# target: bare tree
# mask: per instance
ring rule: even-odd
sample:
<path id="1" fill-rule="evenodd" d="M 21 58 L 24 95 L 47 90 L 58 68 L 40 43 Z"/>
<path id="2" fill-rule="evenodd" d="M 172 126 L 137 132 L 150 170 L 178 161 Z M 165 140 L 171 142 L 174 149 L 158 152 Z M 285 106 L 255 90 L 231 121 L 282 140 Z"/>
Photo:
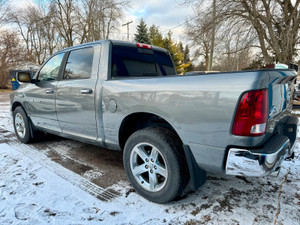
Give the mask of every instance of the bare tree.
<path id="1" fill-rule="evenodd" d="M 78 1 L 74 0 L 47 0 L 35 2 L 23 9 L 12 9 L 10 13 L 9 20 L 16 28 L 24 42 L 26 48 L 28 61 L 34 61 L 40 64 L 44 62 L 47 56 L 51 55 L 57 49 L 72 46 L 78 43 L 83 43 L 103 39 L 108 39 L 112 30 L 117 29 L 117 25 L 123 14 L 124 7 L 126 8 L 130 1 L 128 0 L 82 0 Z"/>
<path id="2" fill-rule="evenodd" d="M 244 68 L 249 66 L 251 60 L 251 54 L 254 44 L 256 40 L 256 36 L 253 28 L 247 21 L 239 20 L 235 20 L 233 21 L 229 20 L 222 24 L 222 27 L 220 28 L 223 32 L 221 36 L 221 40 L 219 44 L 219 53 L 217 61 L 219 65 L 217 70 L 223 70 L 227 71 L 234 70 L 240 70 Z"/>
<path id="3" fill-rule="evenodd" d="M 243 18 L 251 23 L 257 34 L 262 52 L 267 63 L 271 63 L 274 61 L 278 62 L 289 63 L 293 61 L 293 58 L 296 54 L 296 46 L 299 41 L 300 15 L 300 7 L 299 9 L 300 0 L 294 1 L 294 5 L 291 0 L 274 0 L 276 1 L 264 0 L 259 1 L 251 0 L 240 0 L 234 9 L 232 8 L 228 8 L 229 13 L 231 12 L 239 18 Z"/>
<path id="4" fill-rule="evenodd" d="M 56 19 L 55 24 L 60 36 L 62 37 L 65 42 L 65 46 L 69 47 L 74 45 L 75 38 L 74 34 L 76 25 L 78 21 L 76 17 L 76 1 L 74 0 L 54 0 L 54 1 L 56 5 L 56 13 L 55 17 Z"/>
<path id="5" fill-rule="evenodd" d="M 1 27 L 7 23 L 7 14 L 9 7 L 7 3 L 7 0 L 0 0 L 0 27 Z"/>
<path id="6" fill-rule="evenodd" d="M 189 24 L 188 23 L 186 31 L 187 30 L 186 34 L 188 35 L 189 39 L 191 39 L 193 43 L 193 46 L 197 46 L 197 48 L 194 52 L 194 56 L 196 57 L 203 56 L 205 61 L 205 70 L 208 71 L 209 69 L 209 63 L 211 48 L 211 36 L 210 32 L 203 32 L 202 33 L 203 29 L 195 29 L 195 27 L 191 27 L 193 26 Z"/>
<path id="7" fill-rule="evenodd" d="M 218 0 L 216 3 L 216 13 L 217 11 L 216 21 L 239 21 L 246 22 L 251 25 L 256 35 L 257 43 L 265 59 L 266 63 L 280 62 L 287 63 L 293 62 L 294 57 L 297 56 L 297 47 L 299 43 L 300 13 L 300 0 L 222 0 Z M 199 1 L 193 0 L 185 0 L 184 4 L 193 4 L 207 2 L 211 2 L 204 0 Z M 206 8 L 208 12 L 203 14 L 203 17 L 208 16 L 212 9 Z M 200 6 L 205 8 L 205 3 Z"/>
<path id="8" fill-rule="evenodd" d="M 23 40 L 26 46 L 27 53 L 25 58 L 29 61 L 33 61 L 42 64 L 48 55 L 53 53 L 58 41 L 58 37 L 56 29 L 54 22 L 54 5 L 50 4 L 48 8 L 41 4 L 40 5 L 34 4 L 35 5 L 30 5 L 23 9 L 15 9 L 10 12 L 9 18 L 10 22 L 17 26 L 17 29 Z"/>
<path id="9" fill-rule="evenodd" d="M 216 24 L 216 0 L 213 0 L 212 5 L 212 12 L 211 25 L 212 23 L 211 30 L 211 44 L 210 53 L 209 64 L 209 68 L 210 72 L 212 70 L 213 58 L 215 43 Z"/>
<path id="10" fill-rule="evenodd" d="M 212 69 L 212 63 L 216 46 L 217 46 L 222 38 L 222 34 L 220 24 L 218 21 L 213 22 L 211 21 L 215 19 L 212 14 L 209 14 L 205 17 L 202 16 L 205 12 L 201 10 L 196 10 L 196 15 L 193 19 L 186 23 L 186 29 L 185 27 L 187 37 L 193 42 L 193 46 L 196 46 L 197 50 L 193 52 L 195 57 L 203 56 L 205 61 L 205 67 L 207 71 Z"/>
<path id="11" fill-rule="evenodd" d="M 54 51 L 58 46 L 61 41 L 61 37 L 59 37 L 55 24 L 55 14 L 56 10 L 55 5 L 53 2 L 50 2 L 48 6 L 48 7 L 41 5 L 43 12 L 43 16 L 41 19 L 42 22 L 45 29 L 44 45 L 45 44 L 47 49 L 47 53 L 50 55 L 51 55 L 55 52 Z"/>
<path id="12" fill-rule="evenodd" d="M 6 30 L 0 32 L 0 88 L 5 88 L 8 83 L 9 77 L 9 70 L 13 68 L 13 66 L 24 59 L 24 52 L 22 48 L 20 47 L 19 42 L 20 42 L 17 33 L 10 31 Z"/>
<path id="13" fill-rule="evenodd" d="M 103 39 L 109 39 L 111 31 L 117 30 L 119 24 L 119 20 L 122 18 L 124 9 L 125 9 L 129 6 L 130 2 L 129 0 L 81 0 L 83 1 L 79 4 L 83 6 L 82 9 L 77 11 L 77 13 L 79 20 L 77 32 L 80 42 L 80 43 L 98 40 Z"/>
<path id="14" fill-rule="evenodd" d="M 32 22 L 28 20 L 26 11 L 23 9 L 21 10 L 11 10 L 9 13 L 9 21 L 15 25 L 16 25 L 18 32 L 21 36 L 23 40 L 25 43 L 27 56 L 27 60 L 30 60 L 32 56 L 32 51 L 30 37 L 31 36 L 30 33 L 31 33 L 33 28 L 31 23 Z"/>

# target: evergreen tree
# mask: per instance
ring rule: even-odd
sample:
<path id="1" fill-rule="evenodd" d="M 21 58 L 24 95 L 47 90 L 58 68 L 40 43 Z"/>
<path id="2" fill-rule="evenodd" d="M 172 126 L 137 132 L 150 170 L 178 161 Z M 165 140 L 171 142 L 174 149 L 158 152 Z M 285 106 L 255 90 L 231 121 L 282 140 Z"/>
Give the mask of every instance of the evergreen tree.
<path id="1" fill-rule="evenodd" d="M 184 51 L 184 61 L 183 59 L 184 63 L 189 63 L 190 61 L 189 51 L 190 52 L 188 45 L 186 45 Z"/>
<path id="2" fill-rule="evenodd" d="M 178 45 L 179 45 L 180 53 L 181 51 L 184 55 L 184 50 L 182 42 L 180 41 Z"/>
<path id="3" fill-rule="evenodd" d="M 152 25 L 149 30 L 149 33 L 151 44 L 156 46 L 163 47 L 163 37 L 161 33 L 159 32 L 159 28 L 157 26 L 153 25 Z"/>
<path id="4" fill-rule="evenodd" d="M 183 54 L 180 49 L 180 44 L 174 43 L 174 41 L 172 39 L 172 34 L 173 33 L 169 32 L 167 38 L 166 36 L 163 40 L 163 48 L 167 49 L 169 51 L 174 63 L 176 70 L 178 74 L 182 74 L 184 71 L 183 72 L 183 67 L 182 63 L 184 56 L 183 58 Z"/>
<path id="5" fill-rule="evenodd" d="M 167 49 L 170 53 L 172 59 L 174 63 L 176 70 L 178 74 L 182 74 L 188 71 L 190 71 L 194 70 L 194 67 L 190 67 L 193 66 L 189 57 L 189 49 L 187 49 L 186 61 L 185 58 L 185 53 L 186 49 L 183 48 L 183 45 L 180 41 L 177 45 L 177 43 L 173 41 L 171 32 L 168 33 L 167 37 L 163 37 L 159 30 L 159 27 L 152 25 L 149 30 L 149 35 L 151 44 L 160 47 Z M 188 70 L 185 68 L 189 68 Z"/>
<path id="6" fill-rule="evenodd" d="M 190 59 L 189 52 L 190 54 L 190 51 L 188 45 L 186 45 L 184 51 L 184 56 L 183 63 L 187 65 L 188 65 L 188 66 L 184 68 L 184 72 L 186 72 L 184 73 L 192 71 L 196 68 L 195 67 Z"/>
<path id="7" fill-rule="evenodd" d="M 137 33 L 135 35 L 134 41 L 136 42 L 148 44 L 152 44 L 151 43 L 149 35 L 147 26 L 145 22 L 142 18 L 139 24 L 138 26 L 137 24 Z"/>

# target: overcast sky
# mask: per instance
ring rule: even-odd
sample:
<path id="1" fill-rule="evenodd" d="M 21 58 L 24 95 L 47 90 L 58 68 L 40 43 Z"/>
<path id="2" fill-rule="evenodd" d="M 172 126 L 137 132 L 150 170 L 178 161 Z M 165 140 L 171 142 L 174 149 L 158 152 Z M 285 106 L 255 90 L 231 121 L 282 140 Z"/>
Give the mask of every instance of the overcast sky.
<path id="1" fill-rule="evenodd" d="M 150 26 L 153 24 L 160 27 L 160 31 L 166 34 L 170 28 L 174 35 L 178 40 L 183 38 L 184 30 L 184 26 L 173 28 L 185 22 L 188 17 L 193 15 L 193 10 L 189 7 L 183 7 L 178 4 L 176 0 L 154 0 L 148 1 L 132 0 L 132 6 L 126 13 L 126 15 L 122 21 L 122 24 L 129 21 L 133 21 L 133 23 L 129 25 L 130 31 L 130 39 L 133 39 L 136 28 L 141 18 L 143 18 L 148 26 Z M 124 27 L 120 27 L 120 34 L 115 37 L 120 36 L 122 40 L 127 38 L 127 29 L 125 25 Z"/>
<path id="2" fill-rule="evenodd" d="M 131 7 L 125 12 L 125 16 L 121 21 L 120 27 L 118 27 L 119 31 L 113 31 L 111 38 L 116 39 L 127 40 L 127 27 L 121 25 L 129 21 L 134 21 L 129 25 L 130 31 L 130 40 L 133 40 L 136 27 L 142 17 L 149 27 L 153 24 L 160 27 L 160 31 L 165 35 L 166 35 L 170 28 L 176 40 L 182 40 L 184 36 L 184 25 L 177 27 L 179 25 L 185 22 L 188 17 L 193 15 L 193 10 L 189 7 L 183 7 L 176 3 L 181 1 L 179 0 L 154 0 L 146 1 L 136 0 L 132 0 Z M 36 0 L 10 0 L 13 6 L 18 7 L 25 7 L 31 2 L 38 1 Z"/>

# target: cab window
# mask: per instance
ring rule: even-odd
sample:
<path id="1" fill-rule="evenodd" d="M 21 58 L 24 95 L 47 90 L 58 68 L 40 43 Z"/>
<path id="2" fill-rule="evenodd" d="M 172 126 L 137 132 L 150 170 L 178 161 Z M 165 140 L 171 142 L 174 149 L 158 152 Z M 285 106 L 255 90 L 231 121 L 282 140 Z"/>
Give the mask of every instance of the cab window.
<path id="1" fill-rule="evenodd" d="M 173 63 L 170 56 L 167 52 L 154 50 L 150 49 L 146 49 L 134 47 L 113 45 L 112 54 L 112 64 L 111 75 L 112 79 L 116 78 L 127 77 L 146 77 L 165 76 L 176 75 Z"/>
<path id="2" fill-rule="evenodd" d="M 49 60 L 47 62 L 42 68 L 39 73 L 38 77 L 38 81 L 50 81 L 57 80 L 58 78 L 60 67 L 64 54 L 65 53 L 62 53 L 54 56 Z"/>
<path id="3" fill-rule="evenodd" d="M 64 79 L 87 79 L 91 77 L 94 52 L 94 51 L 93 47 L 87 47 L 89 48 L 85 48 L 71 51 L 68 57 L 64 73 Z"/>

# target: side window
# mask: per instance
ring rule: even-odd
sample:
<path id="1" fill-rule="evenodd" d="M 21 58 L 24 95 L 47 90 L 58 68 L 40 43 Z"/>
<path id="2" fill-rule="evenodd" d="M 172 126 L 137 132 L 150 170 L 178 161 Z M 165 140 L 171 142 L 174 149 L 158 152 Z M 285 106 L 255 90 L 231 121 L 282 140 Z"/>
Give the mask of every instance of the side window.
<path id="1" fill-rule="evenodd" d="M 171 57 L 167 52 L 156 50 L 132 47 L 126 46 L 122 46 L 114 45 L 112 55 L 112 69 L 111 75 L 113 79 L 117 77 L 145 77 L 149 76 L 151 77 L 158 76 L 163 76 L 176 75 L 176 73 Z"/>
<path id="2" fill-rule="evenodd" d="M 92 67 L 93 61 L 94 51 L 93 47 L 87 47 L 89 48 L 85 48 L 71 51 L 68 58 L 65 69 L 64 74 L 64 79 L 86 79 L 91 77 Z"/>
<path id="3" fill-rule="evenodd" d="M 176 75 L 176 71 L 171 58 L 169 54 L 165 52 L 162 52 L 156 51 L 154 52 L 156 61 L 163 75 Z"/>
<path id="4" fill-rule="evenodd" d="M 112 77 L 130 77 L 153 76 L 158 76 L 157 72 L 154 58 L 153 51 L 148 49 L 140 49 L 132 47 L 113 45 L 112 68 Z"/>
<path id="5" fill-rule="evenodd" d="M 41 81 L 50 81 L 57 80 L 61 63 L 64 55 L 64 53 L 63 53 L 53 56 L 50 60 L 49 59 L 40 71 L 38 76 L 38 80 Z"/>

